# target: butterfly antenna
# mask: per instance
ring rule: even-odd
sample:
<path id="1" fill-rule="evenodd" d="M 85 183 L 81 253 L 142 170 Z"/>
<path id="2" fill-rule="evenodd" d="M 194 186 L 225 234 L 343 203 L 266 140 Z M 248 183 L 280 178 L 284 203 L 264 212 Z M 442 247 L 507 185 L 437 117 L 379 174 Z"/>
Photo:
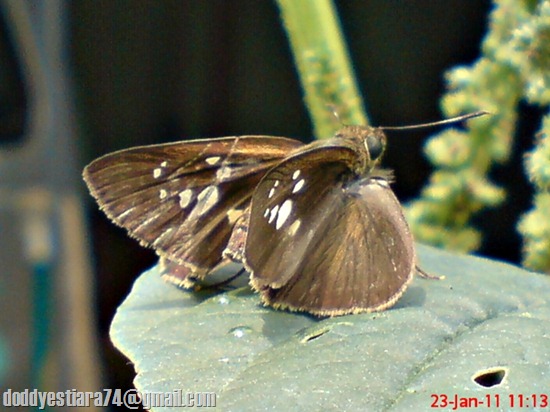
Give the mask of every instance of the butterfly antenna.
<path id="1" fill-rule="evenodd" d="M 492 114 L 486 111 L 479 111 L 471 113 L 451 118 L 439 121 L 421 124 L 415 125 L 404 126 L 390 127 L 379 127 L 379 129 L 386 130 L 407 130 L 424 128 L 449 124 L 455 123 L 467 120 L 472 118 L 479 117 L 485 115 Z"/>

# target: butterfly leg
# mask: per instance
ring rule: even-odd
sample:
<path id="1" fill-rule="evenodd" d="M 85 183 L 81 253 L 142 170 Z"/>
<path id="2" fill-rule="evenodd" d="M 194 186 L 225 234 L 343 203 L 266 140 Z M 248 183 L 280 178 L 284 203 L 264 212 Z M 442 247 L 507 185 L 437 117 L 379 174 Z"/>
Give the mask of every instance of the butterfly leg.
<path id="1" fill-rule="evenodd" d="M 444 276 L 439 276 L 430 274 L 425 271 L 418 266 L 416 264 L 415 269 L 416 273 L 421 277 L 426 279 L 437 280 L 442 280 L 446 277 Z"/>
<path id="2" fill-rule="evenodd" d="M 195 291 L 207 289 L 219 289 L 229 284 L 234 280 L 241 276 L 242 275 L 246 272 L 245 268 L 243 267 L 233 275 L 226 279 L 222 281 L 213 284 L 205 285 L 196 285 L 195 287 Z M 199 288 L 201 289 L 197 289 L 197 287 Z"/>

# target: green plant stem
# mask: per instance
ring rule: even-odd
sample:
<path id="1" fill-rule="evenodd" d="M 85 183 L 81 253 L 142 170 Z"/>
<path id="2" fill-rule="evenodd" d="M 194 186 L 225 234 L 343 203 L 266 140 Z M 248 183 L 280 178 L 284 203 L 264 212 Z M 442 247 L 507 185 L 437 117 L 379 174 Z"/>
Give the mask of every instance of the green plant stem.
<path id="1" fill-rule="evenodd" d="M 283 22 L 288 35 L 305 95 L 305 101 L 309 111 L 317 138 L 326 138 L 332 136 L 335 131 L 341 127 L 341 123 L 366 125 L 368 121 L 366 116 L 362 99 L 359 92 L 334 6 L 331 0 L 278 0 Z M 335 117 L 330 106 L 334 107 L 339 119 Z"/>

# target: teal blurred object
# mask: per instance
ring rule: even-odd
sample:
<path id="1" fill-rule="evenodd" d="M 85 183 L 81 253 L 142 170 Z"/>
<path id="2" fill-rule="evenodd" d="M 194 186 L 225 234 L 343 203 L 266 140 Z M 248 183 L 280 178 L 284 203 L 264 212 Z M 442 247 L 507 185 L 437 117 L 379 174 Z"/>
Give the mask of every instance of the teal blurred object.
<path id="1" fill-rule="evenodd" d="M 0 386 L 4 386 L 5 377 L 7 370 L 9 366 L 9 361 L 8 357 L 9 355 L 5 343 L 4 339 L 0 336 Z"/>
<path id="2" fill-rule="evenodd" d="M 0 370 L 3 374 L 2 387 L 15 391 L 32 390 L 65 391 L 69 389 L 96 391 L 102 387 L 99 381 L 101 369 L 96 339 L 92 274 L 89 261 L 87 238 L 79 195 L 80 173 L 78 169 L 75 140 L 77 133 L 68 61 L 67 2 L 59 0 L 2 0 L 0 7 L 24 86 L 26 103 L 24 131 L 17 144 L 0 146 L 0 273 L 1 301 L 0 322 Z M 13 66 L 3 62 L 4 68 Z"/>

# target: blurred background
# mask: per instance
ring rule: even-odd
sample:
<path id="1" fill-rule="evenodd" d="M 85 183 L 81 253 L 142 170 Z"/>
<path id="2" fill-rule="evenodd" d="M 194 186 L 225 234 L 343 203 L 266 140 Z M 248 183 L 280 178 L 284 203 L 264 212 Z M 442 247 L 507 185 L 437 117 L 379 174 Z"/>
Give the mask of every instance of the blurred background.
<path id="1" fill-rule="evenodd" d="M 134 373 L 132 366 L 111 344 L 108 333 L 112 317 L 138 275 L 157 261 L 153 252 L 144 249 L 106 219 L 87 192 L 79 174 L 86 163 L 103 154 L 127 147 L 193 138 L 254 134 L 278 135 L 311 141 L 312 129 L 286 37 L 275 2 L 246 0 L 95 0 L 2 0 L 0 19 L 0 264 L 0 388 L 18 390 L 37 387 L 43 390 L 130 388 Z M 440 120 L 439 99 L 445 89 L 444 72 L 455 65 L 468 65 L 477 59 L 491 9 L 491 1 L 348 0 L 336 2 L 358 81 L 372 125 L 397 126 Z M 476 224 L 485 234 L 480 254 L 518 264 L 522 247 L 515 226 L 519 215 L 529 208 L 531 189 L 523 172 L 522 155 L 531 145 L 530 138 L 538 127 L 538 111 L 525 106 L 522 110 L 514 154 L 509 163 L 493 169 L 492 178 L 508 190 L 507 200 L 500 208 L 479 213 Z M 389 135 L 389 145 L 384 164 L 396 172 L 395 194 L 404 202 L 417 196 L 432 170 L 423 157 L 422 147 L 430 129 Z"/>

